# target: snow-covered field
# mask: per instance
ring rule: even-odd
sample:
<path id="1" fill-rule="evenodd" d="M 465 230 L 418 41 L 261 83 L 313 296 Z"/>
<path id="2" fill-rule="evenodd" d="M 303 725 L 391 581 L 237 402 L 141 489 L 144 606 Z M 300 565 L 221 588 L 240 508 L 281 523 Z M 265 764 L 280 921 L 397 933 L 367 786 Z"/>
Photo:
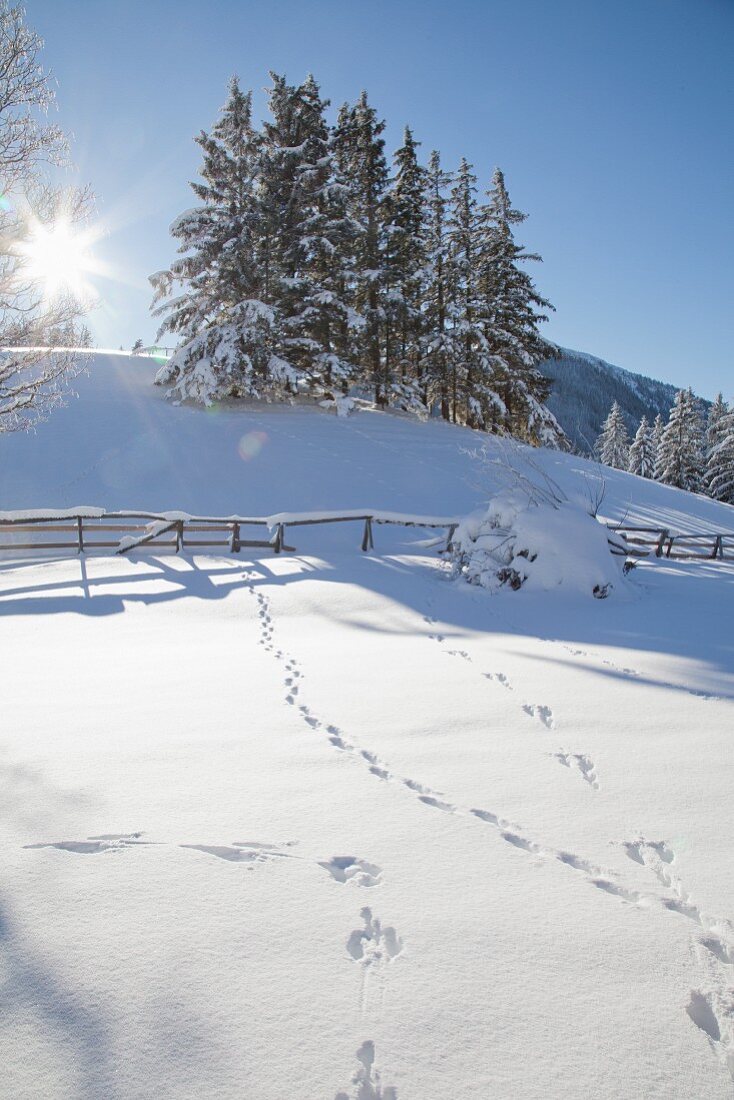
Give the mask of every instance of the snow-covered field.
<path id="1" fill-rule="evenodd" d="M 375 553 L 360 554 L 357 526 L 294 530 L 295 555 L 3 558 L 0 562 L 2 873 L 0 881 L 1 1095 L 16 1098 L 246 1098 L 250 1100 L 527 1100 L 531 1098 L 730 1097 L 734 1086 L 734 897 L 732 751 L 734 567 L 728 563 L 645 563 L 608 599 L 525 591 L 495 595 L 448 580 L 441 560 L 415 546 L 416 532 L 378 528 Z M 342 420 L 318 409 L 261 408 L 210 413 L 167 405 L 150 385 L 150 362 L 98 355 L 76 387 L 81 397 L 31 436 L 0 437 L 0 508 L 87 505 L 231 514 L 365 507 L 440 515 L 467 512 L 489 496 L 496 474 L 464 453 L 482 439 L 470 431 L 373 412 Z M 733 509 L 610 471 L 602 513 L 687 530 L 734 530 Z M 599 473 L 582 459 L 535 453 L 543 468 L 580 499 Z"/>

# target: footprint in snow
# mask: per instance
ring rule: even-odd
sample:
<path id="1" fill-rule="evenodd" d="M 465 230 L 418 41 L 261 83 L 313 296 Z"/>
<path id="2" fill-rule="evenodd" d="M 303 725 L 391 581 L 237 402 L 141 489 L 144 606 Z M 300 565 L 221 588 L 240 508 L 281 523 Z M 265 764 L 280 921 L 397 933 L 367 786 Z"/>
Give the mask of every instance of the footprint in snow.
<path id="1" fill-rule="evenodd" d="M 372 1040 L 368 1040 L 361 1044 L 356 1054 L 359 1065 L 352 1078 L 352 1084 L 357 1090 L 350 1093 L 341 1091 L 336 1094 L 335 1100 L 397 1100 L 397 1091 L 393 1086 L 382 1085 L 379 1071 L 374 1068 L 375 1056 L 375 1045 Z"/>
<path id="2" fill-rule="evenodd" d="M 510 682 L 507 676 L 502 673 L 483 673 L 483 676 L 487 679 L 498 683 L 508 690 L 513 690 Z"/>
<path id="3" fill-rule="evenodd" d="M 353 930 L 347 941 L 346 948 L 348 953 L 353 960 L 366 968 L 375 968 L 385 966 L 403 951 L 403 942 L 393 926 L 383 926 L 380 920 L 374 917 L 369 907 L 365 907 L 359 912 L 364 924 L 363 928 Z"/>
<path id="4" fill-rule="evenodd" d="M 153 842 L 142 840 L 142 832 L 124 834 L 102 834 L 89 837 L 81 841 L 64 840 L 52 842 L 41 842 L 22 846 L 26 849 L 52 848 L 77 854 L 97 854 L 112 851 L 121 851 L 130 847 L 138 845 L 150 846 Z"/>
<path id="5" fill-rule="evenodd" d="M 522 709 L 528 716 L 537 718 L 546 728 L 551 729 L 555 728 L 555 722 L 551 708 L 545 705 L 528 704 L 524 704 Z"/>
<path id="6" fill-rule="evenodd" d="M 734 997 L 730 990 L 720 993 L 709 991 L 692 990 L 686 1012 L 693 1023 L 705 1034 L 734 1082 Z"/>
<path id="7" fill-rule="evenodd" d="M 343 884 L 353 883 L 357 886 L 368 888 L 378 885 L 382 877 L 382 869 L 376 865 L 353 856 L 335 856 L 329 861 L 319 861 L 318 865 L 326 870 L 332 877 L 336 881 Z"/>
<path id="8" fill-rule="evenodd" d="M 191 844 L 180 844 L 179 847 L 202 852 L 232 862 L 244 863 L 252 865 L 271 861 L 276 859 L 291 858 L 290 854 L 282 850 L 281 846 L 256 842 L 233 842 L 232 846 Z M 296 842 L 289 842 L 287 847 L 293 846 Z"/>
<path id="9" fill-rule="evenodd" d="M 583 779 L 593 788 L 599 790 L 599 784 L 598 779 L 593 761 L 586 754 L 572 754 L 561 751 L 554 754 L 552 756 L 564 766 L 570 769 L 575 769 L 579 771 Z"/>

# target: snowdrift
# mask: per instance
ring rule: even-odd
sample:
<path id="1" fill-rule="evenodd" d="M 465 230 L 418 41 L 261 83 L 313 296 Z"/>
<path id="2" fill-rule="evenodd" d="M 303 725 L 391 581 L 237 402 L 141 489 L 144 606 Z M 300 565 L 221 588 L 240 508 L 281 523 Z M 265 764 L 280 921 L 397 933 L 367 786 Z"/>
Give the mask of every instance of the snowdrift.
<path id="1" fill-rule="evenodd" d="M 495 592 L 504 587 L 529 591 L 562 591 L 604 598 L 623 585 L 623 545 L 620 539 L 618 557 L 611 552 L 609 530 L 581 508 L 565 500 L 535 500 L 519 489 L 500 493 L 492 499 L 486 511 L 466 518 L 458 527 L 454 536 L 452 558 L 456 573 L 471 583 Z"/>

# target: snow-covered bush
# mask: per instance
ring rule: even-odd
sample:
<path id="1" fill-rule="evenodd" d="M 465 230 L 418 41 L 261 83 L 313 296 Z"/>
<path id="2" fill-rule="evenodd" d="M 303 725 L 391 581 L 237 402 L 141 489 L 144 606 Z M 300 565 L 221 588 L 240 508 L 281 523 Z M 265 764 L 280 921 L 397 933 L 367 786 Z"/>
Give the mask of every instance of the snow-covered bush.
<path id="1" fill-rule="evenodd" d="M 491 500 L 487 509 L 465 518 L 456 530 L 452 543 L 451 556 L 455 574 L 492 591 L 505 587 L 547 591 L 559 589 L 604 598 L 622 582 L 624 557 L 613 555 L 608 541 L 611 536 L 624 551 L 624 543 L 581 507 L 566 500 L 555 500 L 545 493 L 540 497 L 519 488 L 501 491 Z"/>

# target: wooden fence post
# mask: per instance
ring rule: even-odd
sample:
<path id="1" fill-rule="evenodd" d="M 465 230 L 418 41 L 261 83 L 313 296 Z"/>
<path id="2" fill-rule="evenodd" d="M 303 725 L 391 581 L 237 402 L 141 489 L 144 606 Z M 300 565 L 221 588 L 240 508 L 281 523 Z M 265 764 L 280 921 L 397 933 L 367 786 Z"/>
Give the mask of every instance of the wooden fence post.
<path id="1" fill-rule="evenodd" d="M 83 521 L 81 516 L 77 516 L 77 531 L 78 553 L 80 554 L 84 552 L 83 534 Z"/>
<path id="2" fill-rule="evenodd" d="M 373 535 L 372 530 L 372 517 L 367 516 L 365 522 L 363 536 L 361 547 L 362 551 L 365 552 L 369 549 L 374 549 Z"/>
<path id="3" fill-rule="evenodd" d="M 451 524 L 449 527 L 446 545 L 445 548 L 445 552 L 451 551 L 453 546 L 452 540 L 457 528 L 457 524 Z"/>
<path id="4" fill-rule="evenodd" d="M 721 535 L 717 535 L 715 539 L 714 547 L 712 557 L 714 559 L 718 557 L 723 559 L 723 543 Z"/>
<path id="5" fill-rule="evenodd" d="M 234 522 L 232 526 L 232 532 L 230 545 L 231 553 L 239 553 L 241 549 L 240 540 L 240 523 Z"/>
<path id="6" fill-rule="evenodd" d="M 674 540 L 674 536 L 669 536 L 668 543 L 665 557 L 670 558 Z"/>
<path id="7" fill-rule="evenodd" d="M 669 533 L 668 529 L 661 530 L 656 549 L 655 554 L 656 557 L 661 557 L 663 554 L 664 545 Z"/>
<path id="8" fill-rule="evenodd" d="M 179 553 L 183 549 L 184 543 L 184 520 L 180 520 L 176 522 L 176 553 Z"/>
<path id="9" fill-rule="evenodd" d="M 276 534 L 273 546 L 275 554 L 281 553 L 284 542 L 284 523 L 278 523 L 276 529 Z"/>

